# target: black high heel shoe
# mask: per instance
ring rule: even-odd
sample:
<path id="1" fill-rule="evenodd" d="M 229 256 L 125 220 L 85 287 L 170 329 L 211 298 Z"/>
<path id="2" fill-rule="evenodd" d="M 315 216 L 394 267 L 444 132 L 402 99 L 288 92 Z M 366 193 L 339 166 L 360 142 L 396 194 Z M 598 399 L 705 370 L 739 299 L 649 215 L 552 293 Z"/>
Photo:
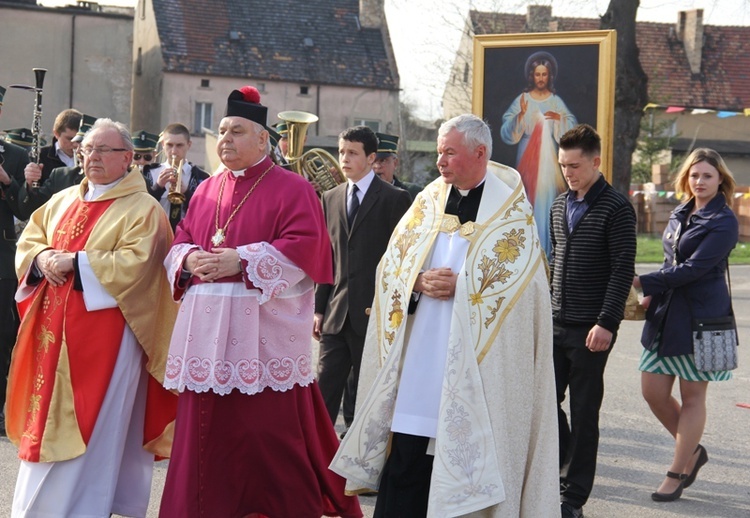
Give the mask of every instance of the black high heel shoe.
<path id="1" fill-rule="evenodd" d="M 691 473 L 687 477 L 684 482 L 683 487 L 686 488 L 693 484 L 701 467 L 707 463 L 709 459 L 708 458 L 706 449 L 701 445 L 699 444 L 694 452 L 698 452 L 700 450 L 699 456 L 693 469 Z"/>
<path id="2" fill-rule="evenodd" d="M 651 495 L 652 500 L 659 502 L 669 502 L 674 501 L 680 498 L 682 494 L 684 487 L 684 482 L 687 477 L 687 475 L 675 473 L 667 470 L 666 477 L 679 480 L 680 482 L 677 488 L 671 493 L 665 493 L 653 492 Z"/>

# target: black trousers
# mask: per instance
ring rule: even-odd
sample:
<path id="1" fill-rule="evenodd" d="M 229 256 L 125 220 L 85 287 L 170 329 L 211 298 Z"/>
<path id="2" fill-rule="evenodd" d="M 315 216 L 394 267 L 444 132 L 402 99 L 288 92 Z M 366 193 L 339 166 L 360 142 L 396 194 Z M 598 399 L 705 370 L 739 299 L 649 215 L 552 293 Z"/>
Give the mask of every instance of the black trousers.
<path id="1" fill-rule="evenodd" d="M 338 334 L 322 334 L 320 342 L 320 350 L 318 364 L 318 384 L 331 420 L 335 424 L 340 409 L 345 388 L 349 384 L 348 396 L 349 402 L 345 407 L 345 417 L 351 420 L 353 416 L 365 337 L 357 334 L 352 327 L 348 316 L 341 330 Z M 350 426 L 351 421 L 345 423 Z"/>
<path id="2" fill-rule="evenodd" d="M 16 341 L 19 324 L 19 317 L 16 304 L 14 298 L 18 282 L 14 279 L 0 279 L 0 413 L 3 413 L 6 399 L 7 381 L 12 350 Z"/>
<path id="3" fill-rule="evenodd" d="M 554 323 L 554 340 L 553 353 L 557 395 L 560 457 L 560 481 L 561 501 L 567 502 L 575 507 L 581 507 L 586 503 L 592 489 L 595 476 L 599 437 L 599 414 L 604 392 L 604 382 L 603 377 L 608 357 L 617 335 L 613 336 L 612 343 L 607 351 L 591 352 L 585 346 L 586 337 L 593 325 L 575 326 Z M 566 389 L 569 393 L 570 423 L 562 406 L 565 397 Z"/>
<path id="4" fill-rule="evenodd" d="M 391 451 L 384 467 L 373 517 L 378 518 L 415 518 L 426 517 L 428 505 L 431 476 L 434 456 L 426 454 L 429 438 L 394 432 L 391 444 Z"/>

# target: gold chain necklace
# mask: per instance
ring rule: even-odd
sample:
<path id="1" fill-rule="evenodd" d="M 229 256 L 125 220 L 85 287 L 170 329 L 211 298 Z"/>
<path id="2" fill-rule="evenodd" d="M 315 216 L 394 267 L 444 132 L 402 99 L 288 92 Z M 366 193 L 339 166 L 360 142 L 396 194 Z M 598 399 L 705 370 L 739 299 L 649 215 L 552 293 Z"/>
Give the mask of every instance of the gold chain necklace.
<path id="1" fill-rule="evenodd" d="M 216 248 L 224 242 L 226 235 L 226 231 L 229 225 L 239 210 L 250 196 L 258 185 L 269 171 L 276 165 L 272 163 L 262 174 L 256 181 L 231 214 L 223 227 L 219 227 L 219 218 L 220 208 L 227 176 L 232 173 L 227 172 L 221 181 L 215 216 L 215 225 L 216 231 L 211 240 L 212 243 Z"/>

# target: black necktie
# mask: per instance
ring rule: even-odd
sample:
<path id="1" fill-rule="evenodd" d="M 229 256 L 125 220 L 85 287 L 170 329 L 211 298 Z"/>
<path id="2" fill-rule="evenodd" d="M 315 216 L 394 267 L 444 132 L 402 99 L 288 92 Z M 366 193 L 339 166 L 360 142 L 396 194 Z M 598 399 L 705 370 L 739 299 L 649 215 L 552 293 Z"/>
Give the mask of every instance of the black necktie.
<path id="1" fill-rule="evenodd" d="M 359 190 L 356 184 L 353 184 L 351 191 L 351 198 L 348 203 L 347 218 L 350 229 L 352 225 L 360 205 L 359 199 L 357 195 L 358 190 Z"/>

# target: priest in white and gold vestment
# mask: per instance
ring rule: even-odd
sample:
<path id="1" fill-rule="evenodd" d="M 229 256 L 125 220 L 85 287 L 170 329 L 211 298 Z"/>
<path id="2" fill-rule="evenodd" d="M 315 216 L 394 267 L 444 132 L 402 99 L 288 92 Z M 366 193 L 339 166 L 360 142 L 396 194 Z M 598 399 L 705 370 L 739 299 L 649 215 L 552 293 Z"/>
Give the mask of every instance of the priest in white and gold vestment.
<path id="1" fill-rule="evenodd" d="M 330 467 L 346 478 L 348 492 L 380 491 L 374 516 L 485 517 L 529 518 L 560 516 L 556 403 L 552 357 L 552 331 L 548 281 L 533 214 L 517 171 L 489 161 L 492 143 L 489 127 L 474 115 L 461 115 L 442 124 L 438 138 L 438 167 L 442 175 L 422 191 L 396 228 L 378 269 L 376 292 L 368 328 L 359 393 L 358 412 Z M 415 312 L 406 310 L 416 302 Z"/>

